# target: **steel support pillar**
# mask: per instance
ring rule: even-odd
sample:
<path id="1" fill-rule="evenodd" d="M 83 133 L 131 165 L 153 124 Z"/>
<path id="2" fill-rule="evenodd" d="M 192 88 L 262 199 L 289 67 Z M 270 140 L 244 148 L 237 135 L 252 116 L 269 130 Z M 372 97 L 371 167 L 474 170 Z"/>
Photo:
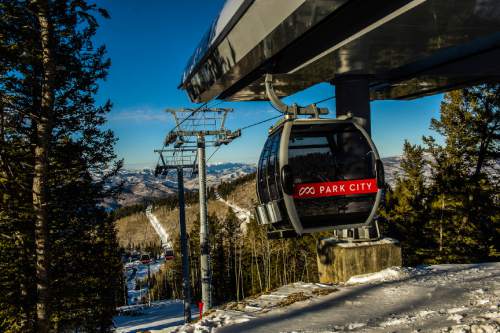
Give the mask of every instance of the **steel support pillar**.
<path id="1" fill-rule="evenodd" d="M 371 136 L 370 96 L 369 91 L 369 77 L 365 76 L 354 76 L 337 77 L 333 83 L 335 85 L 336 105 L 336 117 L 350 113 L 356 117 L 363 118 L 365 123 L 362 125 Z"/>
<path id="2" fill-rule="evenodd" d="M 335 86 L 336 104 L 336 117 L 349 114 L 355 117 L 360 118 L 361 124 L 371 137 L 371 117 L 370 102 L 369 77 L 362 75 L 347 75 L 338 77 L 332 82 Z M 347 230 L 338 230 L 334 233 L 337 239 L 350 240 L 372 240 L 380 238 L 380 234 L 377 222 L 373 220 L 369 226 Z"/>
<path id="3" fill-rule="evenodd" d="M 208 234 L 207 205 L 206 182 L 206 172 L 205 149 L 205 137 L 199 134 L 197 142 L 198 157 L 199 187 L 200 222 L 200 242 L 201 264 L 202 301 L 204 305 L 203 308 L 203 312 L 205 312 L 211 308 L 211 282 L 210 259 L 210 247 Z"/>
<path id="4" fill-rule="evenodd" d="M 183 167 L 178 167 L 177 170 L 178 194 L 179 208 L 179 220 L 181 244 L 182 266 L 182 281 L 184 304 L 184 319 L 186 323 L 191 322 L 191 301 L 190 278 L 189 256 L 188 249 L 185 215 L 184 185 L 183 174 L 184 172 Z"/>

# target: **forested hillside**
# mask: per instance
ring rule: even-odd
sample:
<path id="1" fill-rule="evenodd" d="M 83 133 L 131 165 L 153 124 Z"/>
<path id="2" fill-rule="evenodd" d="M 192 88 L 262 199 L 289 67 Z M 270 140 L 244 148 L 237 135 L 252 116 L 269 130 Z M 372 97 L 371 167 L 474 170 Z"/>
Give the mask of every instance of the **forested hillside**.
<path id="1" fill-rule="evenodd" d="M 252 220 L 245 234 L 240 228 L 241 223 L 227 205 L 210 196 L 208 207 L 210 230 L 211 256 L 214 291 L 213 295 L 215 304 L 239 299 L 263 292 L 294 281 L 316 281 L 318 277 L 316 265 L 316 239 L 311 236 L 288 240 L 274 241 L 268 240 L 265 231 Z M 160 274 L 154 275 L 151 293 L 153 299 L 181 298 L 181 262 L 179 244 L 178 209 L 159 205 L 153 212 L 174 240 L 175 259 L 166 263 Z M 200 299 L 201 295 L 199 269 L 199 207 L 197 203 L 188 203 L 186 210 L 186 217 L 189 236 L 189 245 L 193 299 Z M 256 202 L 255 191 L 255 174 L 238 179 L 233 183 L 225 183 L 220 186 L 220 191 L 225 197 L 243 207 L 249 207 L 251 202 Z M 137 228 L 132 226 L 134 222 L 145 226 L 149 224 L 143 213 L 136 213 L 118 220 L 117 225 L 120 244 L 127 246 L 133 244 L 138 247 L 139 243 L 129 242 L 129 236 Z M 156 236 L 151 229 L 151 239 Z M 133 238 L 138 242 L 143 236 Z"/>

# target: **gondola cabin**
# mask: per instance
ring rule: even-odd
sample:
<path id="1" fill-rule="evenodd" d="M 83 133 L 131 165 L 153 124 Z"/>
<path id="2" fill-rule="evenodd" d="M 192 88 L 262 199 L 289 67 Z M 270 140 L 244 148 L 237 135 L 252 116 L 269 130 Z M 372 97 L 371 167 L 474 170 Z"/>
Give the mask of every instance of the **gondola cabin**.
<path id="1" fill-rule="evenodd" d="M 269 238 L 281 238 L 322 231 L 360 227 L 368 225 L 372 220 L 381 199 L 384 182 L 383 168 L 376 147 L 363 127 L 352 118 L 342 119 L 284 119 L 271 129 L 260 157 L 257 175 L 257 195 L 260 204 L 255 208 L 258 223 L 269 226 L 268 233 Z"/>
<path id="2" fill-rule="evenodd" d="M 169 248 L 166 248 L 164 251 L 164 256 L 165 260 L 173 260 L 174 258 L 174 253 L 173 249 Z"/>
<path id="3" fill-rule="evenodd" d="M 151 258 L 149 254 L 142 254 L 140 260 L 141 263 L 145 265 L 150 264 L 152 262 Z"/>

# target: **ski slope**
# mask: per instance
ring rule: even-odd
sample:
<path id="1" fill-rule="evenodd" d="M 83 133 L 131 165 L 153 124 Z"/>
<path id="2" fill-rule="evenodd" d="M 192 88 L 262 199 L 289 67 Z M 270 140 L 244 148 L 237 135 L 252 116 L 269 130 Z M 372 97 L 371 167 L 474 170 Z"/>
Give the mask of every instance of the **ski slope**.
<path id="1" fill-rule="evenodd" d="M 307 284 L 294 284 L 283 287 L 268 295 L 263 295 L 256 299 L 247 301 L 229 310 L 219 310 L 197 323 L 158 331 L 163 332 L 190 333 L 195 332 L 229 333 L 234 332 L 259 333 L 277 332 L 286 333 L 368 332 L 423 332 L 488 333 L 500 332 L 500 263 L 487 263 L 485 264 L 453 265 L 439 265 L 416 268 L 390 268 L 376 273 L 351 278 L 347 283 L 337 286 L 337 290 L 327 295 L 302 296 L 302 300 L 288 306 L 279 306 L 279 302 L 264 302 L 293 294 L 296 288 L 296 296 L 302 292 Z"/>
<path id="2" fill-rule="evenodd" d="M 170 236 L 159 222 L 157 218 L 152 212 L 152 206 L 148 206 L 146 210 L 146 215 L 150 223 L 160 238 L 162 247 L 165 247 L 172 248 L 172 244 L 170 240 Z"/>
<path id="3" fill-rule="evenodd" d="M 251 212 L 249 210 L 242 208 L 235 204 L 225 200 L 221 197 L 217 191 L 215 191 L 215 195 L 216 199 L 220 201 L 232 209 L 238 219 L 242 224 L 242 229 L 245 229 L 245 224 L 248 224 L 253 216 Z"/>

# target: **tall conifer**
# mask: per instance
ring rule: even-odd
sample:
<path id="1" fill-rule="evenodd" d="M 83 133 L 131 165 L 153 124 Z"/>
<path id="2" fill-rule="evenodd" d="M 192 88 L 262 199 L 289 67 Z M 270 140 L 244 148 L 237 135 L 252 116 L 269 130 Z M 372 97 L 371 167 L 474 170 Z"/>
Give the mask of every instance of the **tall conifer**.
<path id="1" fill-rule="evenodd" d="M 112 106 L 109 102 L 102 106 L 96 106 L 94 98 L 100 80 L 105 78 L 110 64 L 106 58 L 104 47 L 94 48 L 92 40 L 98 27 L 97 14 L 108 18 L 107 12 L 86 1 L 7 0 L 0 3 L 0 146 L 0 265 L 2 269 L 2 288 L 8 292 L 0 294 L 0 331 L 17 332 L 84 329 L 88 331 L 106 331 L 110 329 L 113 312 L 121 295 L 121 269 L 113 223 L 99 204 L 107 194 L 103 186 L 104 179 L 97 180 L 94 175 L 101 170 L 111 170 L 107 177 L 116 171 L 120 163 L 112 167 L 114 138 L 112 132 L 101 129 Z"/>

